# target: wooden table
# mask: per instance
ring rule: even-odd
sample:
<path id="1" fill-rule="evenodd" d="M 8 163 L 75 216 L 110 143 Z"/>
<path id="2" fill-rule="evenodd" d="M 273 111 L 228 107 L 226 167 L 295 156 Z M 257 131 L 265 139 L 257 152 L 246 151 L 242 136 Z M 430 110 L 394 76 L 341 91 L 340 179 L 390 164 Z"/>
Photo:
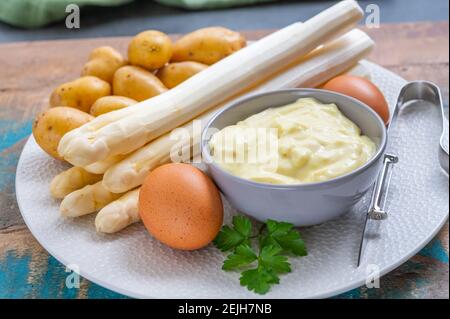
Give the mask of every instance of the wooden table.
<path id="1" fill-rule="evenodd" d="M 100 38 L 98 39 L 26 42 L 0 45 L 0 298 L 121 298 L 122 296 L 83 279 L 79 289 L 67 289 L 65 285 L 66 276 L 65 267 L 47 253 L 33 237 L 24 224 L 16 203 L 14 183 L 17 161 L 24 143 L 31 131 L 31 123 L 37 112 L 46 107 L 49 94 L 56 85 L 77 77 L 90 50 L 99 45 L 112 45 L 125 52 L 128 38 Z M 440 23 L 424 23 L 383 25 L 379 28 L 366 30 L 376 42 L 378 46 L 369 59 L 391 70 L 409 80 L 422 79 L 436 82 L 442 89 L 447 103 L 449 94 L 449 26 L 447 21 Z M 381 278 L 381 289 L 368 289 L 364 287 L 347 292 L 337 298 L 449 298 L 448 222 L 438 236 L 417 255 L 394 271 Z M 246 32 L 248 39 L 256 39 L 267 33 L 267 31 Z"/>

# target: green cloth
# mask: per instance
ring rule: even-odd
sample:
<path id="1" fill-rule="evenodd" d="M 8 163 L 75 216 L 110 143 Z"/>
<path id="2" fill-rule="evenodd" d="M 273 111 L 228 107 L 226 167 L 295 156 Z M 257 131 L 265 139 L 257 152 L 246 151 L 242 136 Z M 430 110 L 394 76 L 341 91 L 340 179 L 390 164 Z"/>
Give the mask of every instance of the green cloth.
<path id="1" fill-rule="evenodd" d="M 100 6 L 117 6 L 134 0 L 0 0 L 0 21 L 16 26 L 28 28 L 37 28 L 56 21 L 64 19 L 68 14 L 64 10 L 68 4 L 77 4 L 80 8 L 87 5 Z M 274 1 L 272 0 L 156 0 L 156 1 L 167 5 L 181 7 L 187 9 L 204 9 L 221 8 L 239 5 L 247 5 L 262 2 Z"/>
<path id="2" fill-rule="evenodd" d="M 0 0 L 0 21 L 16 26 L 28 28 L 34 28 L 43 26 L 52 22 L 64 19 L 68 15 L 65 11 L 67 5 L 72 4 L 77 4 L 80 8 L 85 5 L 108 6 L 114 6 L 126 3 L 133 0 Z"/>
<path id="3" fill-rule="evenodd" d="M 230 7 L 232 6 L 247 5 L 264 2 L 269 2 L 275 0 L 155 0 L 161 3 L 171 6 L 175 6 L 184 8 L 189 9 L 209 9 Z"/>

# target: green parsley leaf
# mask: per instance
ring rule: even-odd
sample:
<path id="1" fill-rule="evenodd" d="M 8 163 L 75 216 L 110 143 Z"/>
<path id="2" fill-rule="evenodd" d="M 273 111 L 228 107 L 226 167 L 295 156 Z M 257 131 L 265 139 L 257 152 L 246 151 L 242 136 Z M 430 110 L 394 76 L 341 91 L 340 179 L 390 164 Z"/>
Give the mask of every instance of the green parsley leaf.
<path id="1" fill-rule="evenodd" d="M 222 230 L 219 233 L 213 241 L 217 248 L 218 248 L 222 251 L 227 251 L 232 249 L 241 244 L 245 239 L 245 237 L 238 232 L 228 226 L 223 226 Z"/>
<path id="2" fill-rule="evenodd" d="M 251 221 L 247 218 L 243 216 L 237 215 L 233 217 L 232 222 L 235 230 L 241 234 L 246 237 L 248 237 L 251 235 L 252 227 Z"/>
<path id="3" fill-rule="evenodd" d="M 290 265 L 286 256 L 279 255 L 283 250 L 282 248 L 275 246 L 270 245 L 263 247 L 260 253 L 259 260 L 259 265 L 264 268 L 272 271 L 278 274 L 291 272 Z"/>
<path id="4" fill-rule="evenodd" d="M 222 269 L 225 270 L 230 270 L 243 266 L 250 264 L 258 258 L 257 256 L 251 247 L 247 245 L 242 244 L 238 246 L 232 254 L 230 254 L 224 262 Z"/>
<path id="5" fill-rule="evenodd" d="M 290 223 L 284 222 L 280 222 L 273 220 L 268 219 L 266 222 L 267 229 L 269 233 L 275 236 L 287 233 L 288 231 L 292 229 L 294 225 Z"/>
<path id="6" fill-rule="evenodd" d="M 241 244 L 249 244 L 249 239 L 252 229 L 252 225 L 249 219 L 243 216 L 237 216 L 239 215 L 233 217 L 233 221 L 232 222 L 234 227 L 233 229 L 225 225 L 213 241 L 217 248 L 218 248 L 222 251 L 228 251 L 233 249 Z"/>
<path id="7" fill-rule="evenodd" d="M 305 245 L 299 233 L 292 224 L 285 222 L 280 222 L 273 220 L 269 220 L 261 227 L 257 236 L 251 236 L 252 230 L 252 225 L 250 220 L 243 216 L 234 216 L 232 221 L 233 227 L 223 226 L 213 243 L 222 251 L 232 251 L 225 260 L 222 269 L 227 270 L 237 269 L 241 267 L 247 267 L 247 270 L 243 271 L 240 278 L 240 284 L 247 287 L 251 291 L 261 294 L 267 293 L 273 284 L 278 284 L 280 280 L 278 276 L 280 274 L 291 272 L 291 266 L 286 255 L 288 253 L 298 256 L 305 256 L 307 253 Z M 259 252 L 258 254 L 252 249 L 251 240 L 259 242 Z M 248 268 L 257 261 L 257 267 L 249 270 Z"/>
<path id="8" fill-rule="evenodd" d="M 300 233 L 293 228 L 293 224 L 288 223 L 284 222 L 279 222 L 272 220 L 268 220 L 266 224 L 267 226 L 267 234 L 261 237 L 261 246 L 272 245 L 281 247 L 285 251 L 291 253 L 297 256 L 306 256 L 307 252 L 306 247 L 304 242 L 301 238 Z"/>
<path id="9" fill-rule="evenodd" d="M 253 291 L 259 294 L 264 294 L 268 292 L 272 284 L 279 284 L 279 277 L 274 273 L 263 268 L 258 268 L 256 269 L 252 269 L 242 272 L 240 279 L 240 284 L 247 287 L 251 291 Z"/>
<path id="10" fill-rule="evenodd" d="M 297 256 L 306 256 L 307 252 L 306 247 L 304 242 L 301 238 L 299 233 L 295 230 L 291 230 L 285 235 L 279 236 L 274 239 L 278 242 L 278 243 L 284 250 L 293 254 Z"/>

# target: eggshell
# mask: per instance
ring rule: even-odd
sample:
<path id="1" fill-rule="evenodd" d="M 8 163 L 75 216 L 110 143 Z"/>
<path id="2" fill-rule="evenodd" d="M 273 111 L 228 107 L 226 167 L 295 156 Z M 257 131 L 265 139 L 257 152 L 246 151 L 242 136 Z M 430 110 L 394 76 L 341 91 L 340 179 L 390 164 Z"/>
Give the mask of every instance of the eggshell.
<path id="1" fill-rule="evenodd" d="M 174 163 L 161 166 L 149 173 L 141 188 L 139 198 L 139 212 L 142 220 L 149 233 L 163 243 L 173 248 L 185 250 L 193 250 L 201 248 L 209 244 L 217 236 L 223 221 L 223 206 L 219 191 L 210 178 L 200 170 L 188 164 Z"/>
<path id="2" fill-rule="evenodd" d="M 386 124 L 389 122 L 390 117 L 388 104 L 382 92 L 370 81 L 364 78 L 355 76 L 345 75 L 334 77 L 323 86 L 323 89 L 340 93 L 357 99 L 368 105 L 370 107 L 376 112 L 377 112 Z"/>

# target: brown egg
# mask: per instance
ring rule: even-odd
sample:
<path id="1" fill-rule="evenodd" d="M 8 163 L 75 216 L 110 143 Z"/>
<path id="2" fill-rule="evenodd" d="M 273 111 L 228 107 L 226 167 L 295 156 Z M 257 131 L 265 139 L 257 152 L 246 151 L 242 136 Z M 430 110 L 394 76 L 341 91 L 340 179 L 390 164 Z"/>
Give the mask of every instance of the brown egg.
<path id="1" fill-rule="evenodd" d="M 386 124 L 388 123 L 390 118 L 388 105 L 382 92 L 370 81 L 364 78 L 347 75 L 342 75 L 334 78 L 327 82 L 323 87 L 323 89 L 340 93 L 357 99 L 368 105 L 370 107 L 376 112 L 377 112 Z"/>
<path id="2" fill-rule="evenodd" d="M 209 177 L 200 170 L 188 164 L 173 163 L 161 166 L 149 173 L 141 188 L 139 198 L 139 213 L 146 228 L 156 239 L 173 248 L 185 250 L 193 250 L 201 248 L 209 244 L 217 236 L 223 221 L 223 207 L 219 191 Z"/>

